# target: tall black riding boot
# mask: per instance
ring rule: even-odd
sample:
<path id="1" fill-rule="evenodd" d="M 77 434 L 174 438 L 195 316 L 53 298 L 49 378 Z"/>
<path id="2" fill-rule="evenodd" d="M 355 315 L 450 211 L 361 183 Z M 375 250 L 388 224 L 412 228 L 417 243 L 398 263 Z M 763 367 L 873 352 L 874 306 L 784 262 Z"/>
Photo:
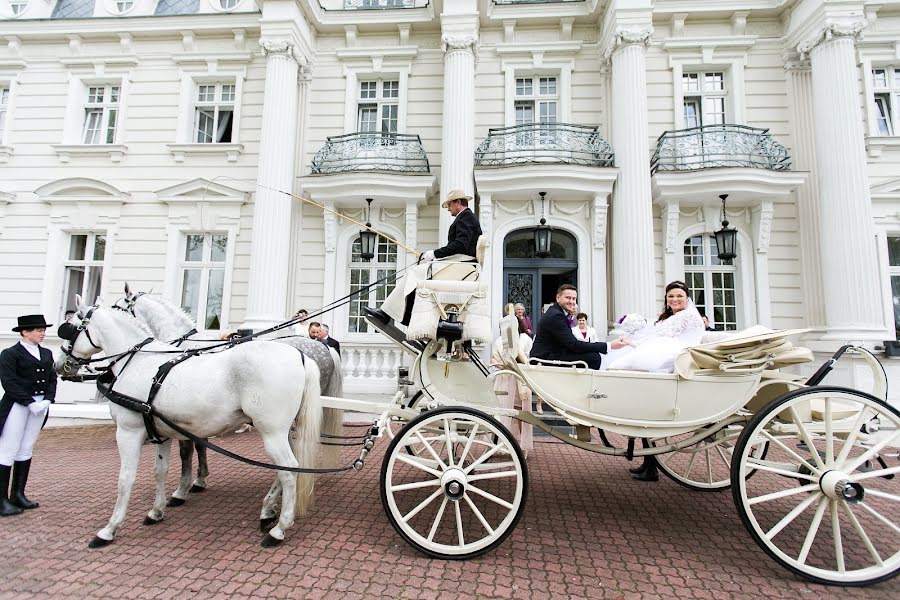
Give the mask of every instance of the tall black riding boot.
<path id="1" fill-rule="evenodd" d="M 0 517 L 12 516 L 22 513 L 23 510 L 8 500 L 8 494 L 11 470 L 11 466 L 0 465 Z"/>
<path id="2" fill-rule="evenodd" d="M 39 503 L 28 500 L 24 494 L 25 487 L 27 482 L 31 464 L 31 459 L 23 461 L 15 461 L 12 476 L 12 486 L 10 494 L 10 498 L 11 502 L 22 509 L 33 509 L 39 507 Z"/>

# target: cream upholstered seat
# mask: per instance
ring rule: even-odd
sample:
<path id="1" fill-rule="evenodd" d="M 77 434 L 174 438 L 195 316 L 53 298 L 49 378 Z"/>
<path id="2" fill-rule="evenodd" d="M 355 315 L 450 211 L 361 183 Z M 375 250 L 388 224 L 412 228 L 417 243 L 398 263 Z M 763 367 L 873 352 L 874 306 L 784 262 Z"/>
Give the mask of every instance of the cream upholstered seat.
<path id="1" fill-rule="evenodd" d="M 476 262 L 451 262 L 445 263 L 439 260 L 431 264 L 442 265 L 440 269 L 435 271 L 429 279 L 445 281 L 447 280 L 464 281 L 479 281 L 486 250 L 486 237 L 482 234 L 478 239 L 476 245 Z"/>

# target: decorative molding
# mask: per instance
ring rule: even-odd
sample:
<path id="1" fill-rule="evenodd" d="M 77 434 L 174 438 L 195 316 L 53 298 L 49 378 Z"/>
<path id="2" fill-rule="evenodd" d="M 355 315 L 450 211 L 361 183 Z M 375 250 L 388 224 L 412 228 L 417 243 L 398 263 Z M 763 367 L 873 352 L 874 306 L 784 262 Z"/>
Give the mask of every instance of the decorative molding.
<path id="1" fill-rule="evenodd" d="M 441 48 L 444 53 L 457 50 L 467 50 L 477 55 L 478 36 L 474 33 L 444 33 L 441 38 Z"/>
<path id="2" fill-rule="evenodd" d="M 236 162 L 238 158 L 242 153 L 244 148 L 243 144 L 227 143 L 187 143 L 183 144 L 168 144 L 167 147 L 172 154 L 176 162 L 181 163 L 189 156 L 223 156 L 227 157 L 228 162 Z"/>
<path id="3" fill-rule="evenodd" d="M 407 202 L 405 207 L 404 230 L 405 244 L 411 248 L 415 249 L 417 245 L 418 205 L 413 201 Z"/>
<path id="4" fill-rule="evenodd" d="M 752 218 L 755 222 L 755 226 L 757 237 L 757 253 L 767 253 L 769 248 L 771 236 L 771 230 L 774 212 L 774 203 L 770 200 L 763 200 L 758 207 L 752 207 Z"/>
<path id="5" fill-rule="evenodd" d="M 13 153 L 13 147 L 8 145 L 0 145 L 0 163 L 7 163 L 9 159 Z"/>
<path id="6" fill-rule="evenodd" d="M 112 163 L 119 163 L 127 152 L 128 147 L 121 144 L 55 144 L 50 146 L 58 156 L 61 163 L 68 163 L 73 156 L 90 156 L 107 155 Z"/>
<path id="7" fill-rule="evenodd" d="M 798 44 L 797 51 L 802 59 L 809 55 L 812 50 L 821 44 L 835 38 L 846 37 L 851 38 L 855 41 L 862 39 L 862 31 L 868 24 L 865 19 L 840 23 L 834 22 L 828 23 L 822 28 L 811 38 Z"/>
<path id="8" fill-rule="evenodd" d="M 608 204 L 606 200 L 606 196 L 602 194 L 598 194 L 594 197 L 593 204 L 593 248 L 600 250 L 605 249 L 608 224 Z"/>
<path id="9" fill-rule="evenodd" d="M 570 209 L 565 209 L 564 206 L 569 203 L 564 203 L 550 199 L 548 199 L 548 205 L 547 214 L 549 215 L 558 213 L 569 216 L 572 216 L 582 212 L 585 219 L 590 217 L 591 206 L 588 200 Z"/>
<path id="10" fill-rule="evenodd" d="M 648 25 L 644 26 L 639 26 L 617 27 L 608 46 L 602 53 L 603 62 L 608 62 L 613 53 L 619 49 L 629 45 L 641 45 L 646 48 L 650 44 L 654 30 L 653 26 Z"/>
<path id="11" fill-rule="evenodd" d="M 665 218 L 665 249 L 667 253 L 675 253 L 678 249 L 677 239 L 679 232 L 680 206 L 678 201 L 669 201 L 666 206 L 664 214 Z"/>
<path id="12" fill-rule="evenodd" d="M 530 199 L 524 203 L 517 206 L 513 206 L 511 207 L 507 204 L 499 201 L 493 204 L 498 210 L 506 214 L 512 215 L 525 213 L 526 214 L 531 215 L 535 214 L 533 203 Z"/>
<path id="13" fill-rule="evenodd" d="M 325 251 L 328 253 L 334 253 L 336 249 L 337 225 L 337 218 L 334 212 L 335 206 L 333 202 L 326 202 L 325 206 L 328 210 L 325 211 L 323 216 L 324 224 L 324 231 Z"/>
<path id="14" fill-rule="evenodd" d="M 493 203 L 490 194 L 480 194 L 479 215 L 479 221 L 485 236 L 486 247 L 490 247 L 492 238 L 493 228 Z"/>

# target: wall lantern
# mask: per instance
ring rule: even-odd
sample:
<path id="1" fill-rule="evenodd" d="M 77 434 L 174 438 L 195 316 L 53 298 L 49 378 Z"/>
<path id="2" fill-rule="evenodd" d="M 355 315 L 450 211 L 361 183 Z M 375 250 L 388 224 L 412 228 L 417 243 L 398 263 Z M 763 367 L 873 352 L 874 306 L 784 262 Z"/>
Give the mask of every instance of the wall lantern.
<path id="1" fill-rule="evenodd" d="M 736 258 L 736 237 L 737 229 L 728 227 L 729 223 L 727 219 L 725 210 L 727 194 L 723 194 L 718 197 L 722 200 L 722 229 L 714 232 L 715 237 L 718 250 L 718 258 L 722 261 L 727 261 Z"/>
<path id="2" fill-rule="evenodd" d="M 370 229 L 364 229 L 359 232 L 360 252 L 360 258 L 367 262 L 374 258 L 377 239 L 377 234 Z M 372 197 L 365 200 L 367 201 L 366 227 L 371 228 L 370 216 L 371 204 L 373 201 Z"/>
<path id="3" fill-rule="evenodd" d="M 535 252 L 535 256 L 539 258 L 546 258 L 551 256 L 550 248 L 551 242 L 551 228 L 546 225 L 545 212 L 544 205 L 546 192 L 540 192 L 541 202 L 541 218 L 539 222 L 539 226 L 534 230 Z"/>

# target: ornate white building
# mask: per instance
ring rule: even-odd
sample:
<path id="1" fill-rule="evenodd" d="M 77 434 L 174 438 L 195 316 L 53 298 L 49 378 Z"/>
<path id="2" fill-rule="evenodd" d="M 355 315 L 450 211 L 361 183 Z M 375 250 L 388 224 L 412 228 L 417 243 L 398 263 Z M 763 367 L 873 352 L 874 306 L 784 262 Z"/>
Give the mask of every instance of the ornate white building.
<path id="1" fill-rule="evenodd" d="M 0 176 L 0 330 L 8 333 L 17 314 L 40 311 L 57 324 L 77 294 L 114 301 L 127 281 L 135 289 L 162 291 L 197 317 L 202 329 L 222 330 L 282 322 L 299 308 L 314 309 L 410 264 L 414 256 L 384 240 L 372 261 L 360 261 L 355 220 L 366 220 L 365 198 L 372 198 L 371 224 L 419 252 L 439 246 L 450 223 L 438 200 L 454 187 L 477 194 L 476 210 L 488 239 L 491 302 L 498 316 L 507 299 L 522 300 L 535 315 L 562 281 L 578 283 L 580 306 L 600 329 L 624 312 L 659 313 L 665 283 L 683 278 L 718 328 L 739 329 L 754 324 L 811 329 L 804 342 L 824 358 L 847 340 L 879 347 L 900 329 L 900 134 L 900 0 L 197 0 L 0 0 Z M 350 390 L 395 390 L 400 354 L 360 318 L 363 302 L 374 306 L 385 294 L 379 291 L 323 318 L 343 347 Z M 726 219 L 738 230 L 736 259 L 720 261 L 712 232 L 721 228 L 724 193 Z M 553 231 L 551 256 L 535 257 L 534 232 L 542 217 Z M 90 392 L 67 383 L 60 402 L 81 402 Z M 836 377 L 864 388 L 852 366 Z M 301 203 L 284 192 L 306 197 L 339 214 Z"/>

